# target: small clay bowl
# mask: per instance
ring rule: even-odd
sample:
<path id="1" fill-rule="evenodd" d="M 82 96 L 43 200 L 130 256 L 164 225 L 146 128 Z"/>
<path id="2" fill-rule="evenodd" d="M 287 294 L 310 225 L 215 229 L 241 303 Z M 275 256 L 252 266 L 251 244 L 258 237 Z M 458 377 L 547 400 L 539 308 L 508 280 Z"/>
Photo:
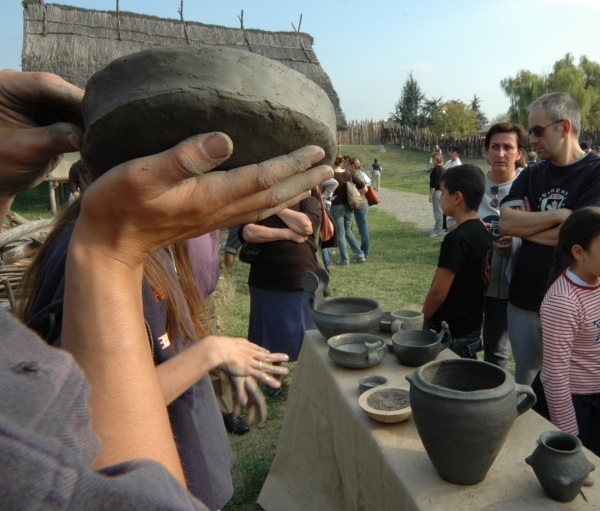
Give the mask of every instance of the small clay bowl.
<path id="1" fill-rule="evenodd" d="M 367 375 L 369 376 L 364 376 L 358 379 L 359 390 L 361 394 L 366 391 L 376 387 L 384 386 L 388 384 L 388 379 L 382 376 L 376 375 Z"/>
<path id="2" fill-rule="evenodd" d="M 349 333 L 347 334 L 341 334 L 330 338 L 327 342 L 329 346 L 328 354 L 330 359 L 342 366 L 347 368 L 358 369 L 372 367 L 380 363 L 387 353 L 385 342 L 383 339 L 375 335 L 362 333 Z"/>
<path id="3" fill-rule="evenodd" d="M 379 326 L 380 331 L 391 331 L 391 326 L 392 320 L 391 315 L 392 311 L 384 311 L 382 314 Z"/>
<path id="4" fill-rule="evenodd" d="M 393 339 L 391 338 L 387 339 L 385 339 L 386 345 L 388 349 L 388 351 L 393 352 L 394 350 L 393 343 Z"/>
<path id="5" fill-rule="evenodd" d="M 386 397 L 408 397 L 409 393 L 408 389 L 397 387 L 376 387 L 366 391 L 359 396 L 359 404 L 369 417 L 377 421 L 385 423 L 395 423 L 403 421 L 409 418 L 412 413 L 411 405 L 395 410 L 378 410 L 369 404 L 369 398 L 377 393 L 386 393 Z"/>

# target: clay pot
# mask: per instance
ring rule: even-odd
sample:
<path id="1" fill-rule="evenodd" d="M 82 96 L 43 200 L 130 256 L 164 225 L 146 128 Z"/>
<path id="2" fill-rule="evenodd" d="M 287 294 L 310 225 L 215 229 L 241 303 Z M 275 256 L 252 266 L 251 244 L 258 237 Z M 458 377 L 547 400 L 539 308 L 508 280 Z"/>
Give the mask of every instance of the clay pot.
<path id="1" fill-rule="evenodd" d="M 253 53 L 232 48 L 194 45 L 153 48 L 119 58 L 92 76 L 87 85 L 82 107 L 85 131 L 81 156 L 96 176 L 123 162 L 164 151 L 193 135 L 218 131 L 224 132 L 233 139 L 234 149 L 232 156 L 217 168 L 224 170 L 261 162 L 311 144 L 321 146 L 327 154 L 324 163 L 330 164 L 335 156 L 337 135 L 335 112 L 326 92 L 307 77 L 276 61 Z"/>
<path id="2" fill-rule="evenodd" d="M 391 312 L 393 311 L 383 311 L 382 316 L 380 322 L 379 329 L 382 331 L 391 331 Z"/>
<path id="3" fill-rule="evenodd" d="M 582 443 L 576 436 L 560 431 L 549 431 L 541 435 L 539 444 L 530 456 L 525 460 L 533 469 L 538 480 L 546 493 L 550 498 L 562 502 L 570 502 L 577 496 L 582 487 L 584 480 L 595 467 L 592 463 L 588 461 L 581 449 Z"/>
<path id="4" fill-rule="evenodd" d="M 501 448 L 516 417 L 529 409 L 537 401 L 533 390 L 528 386 L 516 384 L 512 375 L 503 369 L 488 363 L 465 359 L 449 359 L 429 363 L 406 377 L 410 382 L 410 401 L 416 426 L 426 451 L 434 466 L 442 478 L 454 484 L 467 485 L 477 484 L 483 480 Z"/>
<path id="5" fill-rule="evenodd" d="M 391 322 L 392 320 L 391 331 L 394 333 L 406 330 L 420 330 L 423 328 L 424 316 L 421 312 L 410 310 L 398 310 L 391 313 Z"/>
<path id="6" fill-rule="evenodd" d="M 385 341 L 381 338 L 375 335 L 360 333 L 348 333 L 331 337 L 328 341 L 329 349 L 328 353 L 331 360 L 346 368 L 367 368 L 377 365 L 386 355 L 387 351 Z"/>
<path id="7" fill-rule="evenodd" d="M 437 334 L 435 332 L 423 330 L 410 330 L 397 332 L 392 337 L 393 350 L 399 362 L 403 365 L 413 367 L 417 367 L 423 365 L 436 359 L 440 352 L 452 345 L 452 338 L 446 322 L 441 323 L 443 329 Z"/>
<path id="8" fill-rule="evenodd" d="M 376 387 L 386 386 L 388 384 L 388 380 L 385 376 L 371 375 L 366 376 L 358 378 L 359 391 L 361 394 L 366 391 Z"/>
<path id="9" fill-rule="evenodd" d="M 333 336 L 345 333 L 372 333 L 377 331 L 381 320 L 382 311 L 378 303 L 372 299 L 357 297 L 343 297 L 325 300 L 323 293 L 329 282 L 328 272 L 321 268 L 317 268 L 314 272 L 306 271 L 302 277 L 302 287 L 309 295 L 308 303 L 314 323 L 321 334 L 328 339 Z"/>

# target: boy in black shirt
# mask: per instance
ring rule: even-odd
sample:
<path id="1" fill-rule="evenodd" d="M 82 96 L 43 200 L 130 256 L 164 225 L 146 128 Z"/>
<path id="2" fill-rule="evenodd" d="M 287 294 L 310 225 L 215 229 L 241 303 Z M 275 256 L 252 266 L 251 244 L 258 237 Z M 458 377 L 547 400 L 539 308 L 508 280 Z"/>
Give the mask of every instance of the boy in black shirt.
<path id="1" fill-rule="evenodd" d="M 461 165 L 445 170 L 440 179 L 442 193 L 440 204 L 444 214 L 451 216 L 457 221 L 457 227 L 447 234 L 441 246 L 437 270 L 423 307 L 424 321 L 424 329 L 431 329 L 440 332 L 442 320 L 447 322 L 453 338 L 452 350 L 463 358 L 476 358 L 476 352 L 482 350 L 481 334 L 484 298 L 490 274 L 491 237 L 484 224 L 478 219 L 477 212 L 485 191 L 485 178 L 480 168 L 473 165 Z"/>

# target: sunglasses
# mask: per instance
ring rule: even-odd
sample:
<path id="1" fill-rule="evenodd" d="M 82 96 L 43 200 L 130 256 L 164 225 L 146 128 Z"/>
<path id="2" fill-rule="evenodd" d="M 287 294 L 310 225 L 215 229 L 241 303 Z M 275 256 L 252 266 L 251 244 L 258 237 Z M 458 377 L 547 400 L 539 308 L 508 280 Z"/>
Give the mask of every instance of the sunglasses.
<path id="1" fill-rule="evenodd" d="M 564 119 L 562 119 L 554 122 L 545 126 L 534 126 L 528 130 L 528 134 L 531 135 L 529 136 L 534 135 L 539 138 L 543 135 L 544 131 L 546 128 L 556 124 L 564 121 Z"/>
<path id="2" fill-rule="evenodd" d="M 499 188 L 496 184 L 495 186 L 491 186 L 490 189 L 491 193 L 495 196 L 490 202 L 490 207 L 497 209 L 499 206 L 499 197 L 498 199 Z"/>

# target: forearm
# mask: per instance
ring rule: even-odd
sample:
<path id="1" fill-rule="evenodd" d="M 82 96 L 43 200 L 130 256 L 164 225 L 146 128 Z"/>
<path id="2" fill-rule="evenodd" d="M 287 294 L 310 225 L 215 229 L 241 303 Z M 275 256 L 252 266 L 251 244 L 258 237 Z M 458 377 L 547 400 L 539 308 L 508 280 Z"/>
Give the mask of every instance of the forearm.
<path id="1" fill-rule="evenodd" d="M 288 209 L 284 209 L 277 214 L 280 219 L 284 221 L 288 228 L 299 234 L 307 236 L 313 233 L 312 223 L 306 214 Z"/>
<path id="2" fill-rule="evenodd" d="M 161 364 L 156 367 L 156 371 L 164 400 L 167 405 L 171 403 L 203 377 L 211 370 L 218 366 L 222 362 L 214 360 L 210 348 L 210 338 L 206 338 L 195 343 L 182 352 Z M 209 336 L 211 338 L 215 336 Z"/>
<path id="3" fill-rule="evenodd" d="M 275 228 L 267 227 L 255 224 L 248 224 L 244 227 L 243 236 L 245 241 L 253 243 L 263 243 L 281 240 L 290 240 L 293 231 L 288 228 Z"/>
<path id="4" fill-rule="evenodd" d="M 141 264 L 128 266 L 106 255 L 89 241 L 80 241 L 78 224 L 71 240 L 67 261 L 64 309 L 69 313 L 64 315 L 62 347 L 71 353 L 84 372 L 91 386 L 89 405 L 92 412 L 92 427 L 101 440 L 102 449 L 93 466 L 97 468 L 136 458 L 148 458 L 160 462 L 185 486 L 185 481 L 173 437 L 165 404 L 153 362 L 144 323 L 141 288 L 143 270 Z"/>
<path id="5" fill-rule="evenodd" d="M 442 304 L 447 296 L 436 292 L 432 292 L 431 289 L 426 298 L 423 307 L 422 312 L 424 316 L 424 329 L 429 329 L 430 321 L 432 317 Z"/>
<path id="6" fill-rule="evenodd" d="M 521 211 L 510 208 L 504 208 L 501 212 L 499 226 L 500 234 L 507 236 L 514 236 L 526 238 L 555 227 L 560 226 L 566 217 L 564 212 L 560 210 L 554 210 L 539 212 L 535 212 Z"/>
<path id="7" fill-rule="evenodd" d="M 555 247 L 558 242 L 558 237 L 561 225 L 555 227 L 538 233 L 532 236 L 525 238 L 529 241 L 542 245 L 550 246 Z"/>

